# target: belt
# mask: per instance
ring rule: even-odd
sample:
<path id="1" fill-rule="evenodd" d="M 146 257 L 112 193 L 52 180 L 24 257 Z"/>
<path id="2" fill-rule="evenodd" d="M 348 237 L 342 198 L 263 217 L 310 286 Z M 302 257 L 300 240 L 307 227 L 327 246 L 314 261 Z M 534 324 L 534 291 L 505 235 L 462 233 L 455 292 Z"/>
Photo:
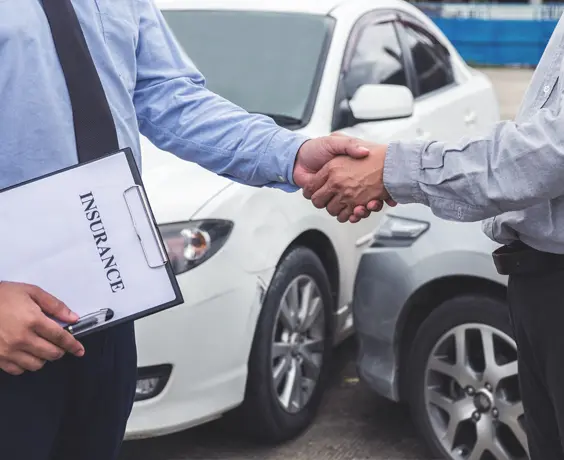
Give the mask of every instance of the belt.
<path id="1" fill-rule="evenodd" d="M 564 254 L 558 254 L 543 252 L 530 247 L 520 241 L 502 247 L 493 252 L 493 257 L 494 263 L 499 274 L 505 275 L 520 274 L 529 274 L 543 272 L 547 272 L 564 270 Z"/>

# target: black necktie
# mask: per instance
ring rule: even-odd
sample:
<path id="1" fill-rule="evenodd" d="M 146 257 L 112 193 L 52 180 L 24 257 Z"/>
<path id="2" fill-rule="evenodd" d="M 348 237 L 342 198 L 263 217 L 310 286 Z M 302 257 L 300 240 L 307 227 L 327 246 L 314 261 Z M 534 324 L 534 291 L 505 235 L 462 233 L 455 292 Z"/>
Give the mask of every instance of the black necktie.
<path id="1" fill-rule="evenodd" d="M 100 79 L 89 50 L 71 0 L 42 0 L 44 10 L 47 17 L 58 56 L 65 78 L 72 107 L 75 135 L 79 162 L 89 161 L 120 149 L 114 122 Z"/>

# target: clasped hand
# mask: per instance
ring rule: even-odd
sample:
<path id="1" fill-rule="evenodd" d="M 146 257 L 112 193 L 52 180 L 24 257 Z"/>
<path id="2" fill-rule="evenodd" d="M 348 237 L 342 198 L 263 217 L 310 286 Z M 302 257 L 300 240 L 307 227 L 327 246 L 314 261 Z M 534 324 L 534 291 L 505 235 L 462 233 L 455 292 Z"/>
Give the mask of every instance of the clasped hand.
<path id="1" fill-rule="evenodd" d="M 384 163 L 387 146 L 368 143 L 351 137 L 338 134 L 325 138 L 328 145 L 332 145 L 333 149 L 331 157 L 324 156 L 323 164 L 317 164 L 310 169 L 310 173 L 302 177 L 295 175 L 297 185 L 302 187 L 304 197 L 311 200 L 314 206 L 318 208 L 324 208 L 341 222 L 357 222 L 361 219 L 369 216 L 372 211 L 376 212 L 381 210 L 385 201 L 391 206 L 396 205 L 385 188 L 383 182 Z M 309 157 L 312 153 L 305 151 L 305 155 Z"/>

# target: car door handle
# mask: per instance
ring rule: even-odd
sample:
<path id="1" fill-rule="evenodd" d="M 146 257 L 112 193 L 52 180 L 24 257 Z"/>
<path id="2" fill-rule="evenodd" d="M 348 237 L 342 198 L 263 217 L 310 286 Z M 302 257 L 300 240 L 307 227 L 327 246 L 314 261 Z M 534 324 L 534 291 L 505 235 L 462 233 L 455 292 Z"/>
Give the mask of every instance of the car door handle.
<path id="1" fill-rule="evenodd" d="M 473 111 L 469 111 L 464 118 L 465 124 L 468 125 L 474 125 L 477 119 L 476 113 Z"/>

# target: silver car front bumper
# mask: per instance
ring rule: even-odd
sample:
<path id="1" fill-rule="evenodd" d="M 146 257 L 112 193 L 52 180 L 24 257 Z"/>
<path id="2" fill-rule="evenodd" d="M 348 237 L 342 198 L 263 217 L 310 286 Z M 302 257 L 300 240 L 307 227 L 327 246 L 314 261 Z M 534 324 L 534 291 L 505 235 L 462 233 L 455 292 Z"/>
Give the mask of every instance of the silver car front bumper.
<path id="1" fill-rule="evenodd" d="M 402 334 L 412 308 L 416 308 L 415 303 L 410 301 L 419 289 L 435 285 L 437 281 L 454 277 L 477 278 L 494 282 L 500 285 L 506 284 L 506 278 L 497 274 L 491 255 L 492 251 L 499 246 L 490 240 L 482 233 L 480 223 L 464 223 L 444 221 L 434 216 L 429 209 L 419 205 L 409 205 L 399 207 L 388 213 L 388 217 L 406 222 L 425 222 L 429 224 L 428 229 L 408 243 L 404 237 L 400 243 L 393 241 L 389 228 L 380 232 L 386 234 L 389 240 L 365 250 L 361 258 L 355 284 L 353 307 L 354 323 L 359 342 L 359 352 L 357 364 L 359 377 L 380 395 L 395 401 L 400 400 L 399 387 L 400 350 L 402 343 Z"/>

